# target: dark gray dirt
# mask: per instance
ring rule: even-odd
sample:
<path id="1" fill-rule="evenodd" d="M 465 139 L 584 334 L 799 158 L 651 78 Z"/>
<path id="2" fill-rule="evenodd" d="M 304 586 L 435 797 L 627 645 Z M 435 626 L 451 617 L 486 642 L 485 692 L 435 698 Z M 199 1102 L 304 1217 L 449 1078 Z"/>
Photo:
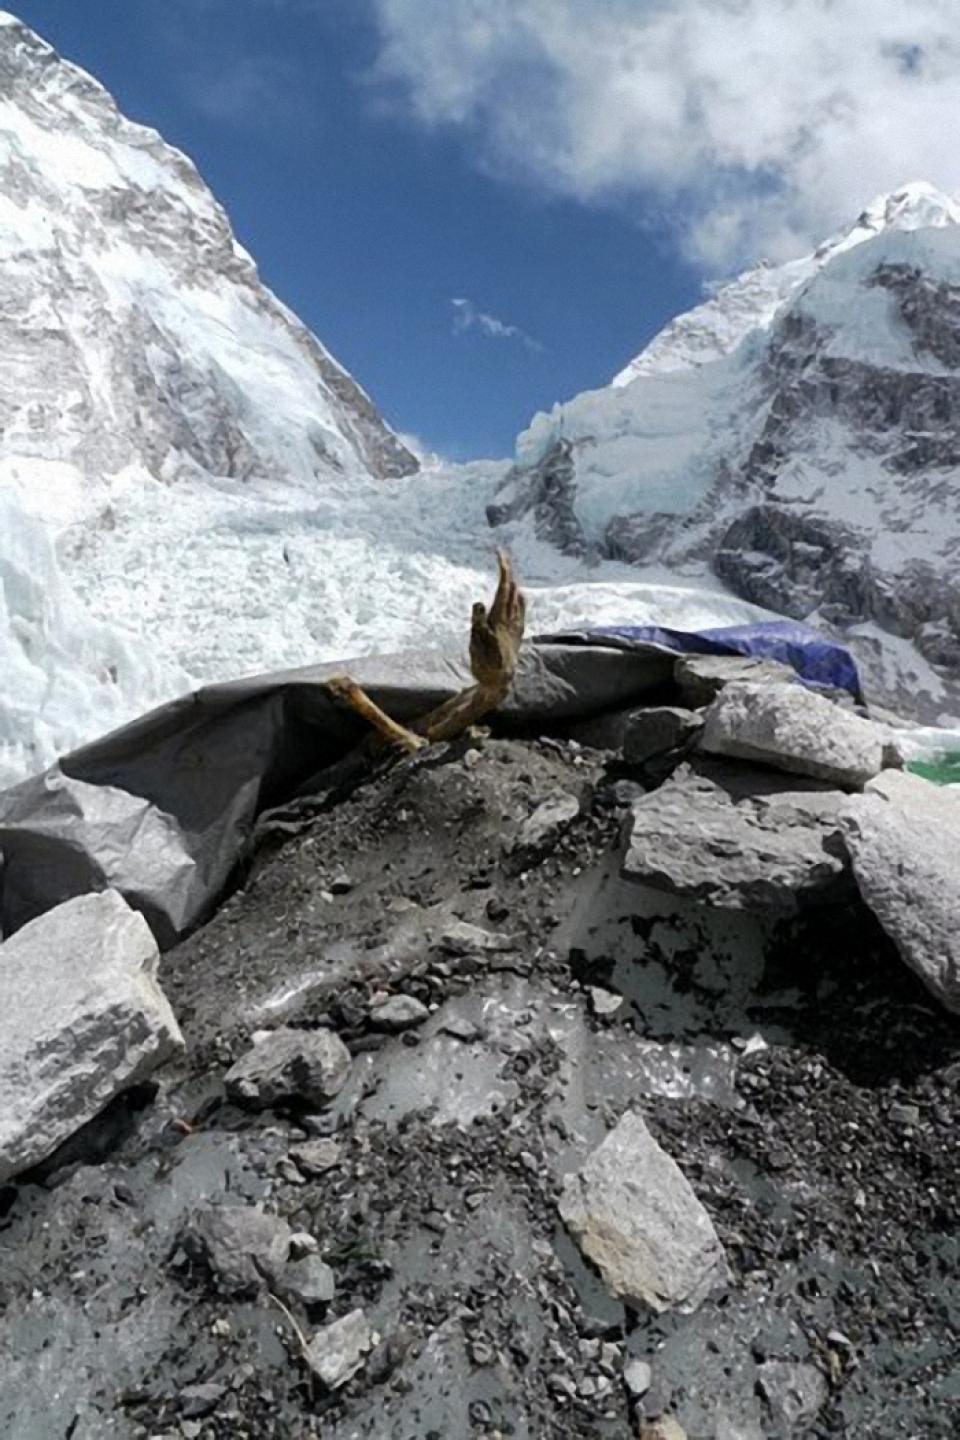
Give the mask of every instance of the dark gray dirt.
<path id="1" fill-rule="evenodd" d="M 953 1438 L 960 1428 L 960 1235 L 956 1171 L 960 1026 L 937 1009 L 862 912 L 834 911 L 781 927 L 659 898 L 617 878 L 624 782 L 600 754 L 557 742 L 489 741 L 436 750 L 371 779 L 350 794 L 299 802 L 265 826 L 240 888 L 207 926 L 164 958 L 161 978 L 189 1042 L 186 1060 L 158 1075 L 159 1087 L 124 1099 L 42 1173 L 0 1191 L 0 1433 L 15 1440 L 174 1437 L 196 1440 L 328 1436 L 333 1440 L 536 1440 L 637 1435 L 643 1414 L 673 1413 L 693 1440 L 763 1440 L 767 1436 Z M 733 1284 L 691 1316 L 635 1314 L 611 1298 L 565 1234 L 555 1208 L 560 1185 L 627 1108 L 638 1108 L 707 1207 L 729 1256 Z M 185 1239 L 197 1210 L 208 1204 L 259 1204 L 311 1238 L 336 1277 L 334 1301 L 307 1307 L 268 1273 L 250 1295 L 230 1295 Z M 226 1103 L 222 1077 L 260 1029 L 331 1026 L 354 1055 L 348 1083 L 326 1110 L 246 1112 Z M 361 1307 L 381 1338 L 357 1375 L 330 1394 L 304 1363 L 300 1338 Z M 812 1367 L 817 1404 L 791 1427 L 771 1402 L 770 1362 Z M 580 815 L 536 854 L 516 850 L 517 836 L 536 806 L 563 793 L 580 800 Z M 423 1026 L 399 1035 L 375 1028 L 368 1011 L 378 991 L 415 996 L 431 1010 Z M 632 1358 L 650 1364 L 650 1389 L 635 1404 L 622 1380 Z M 608 1015 L 610 991 L 626 998 Z"/>

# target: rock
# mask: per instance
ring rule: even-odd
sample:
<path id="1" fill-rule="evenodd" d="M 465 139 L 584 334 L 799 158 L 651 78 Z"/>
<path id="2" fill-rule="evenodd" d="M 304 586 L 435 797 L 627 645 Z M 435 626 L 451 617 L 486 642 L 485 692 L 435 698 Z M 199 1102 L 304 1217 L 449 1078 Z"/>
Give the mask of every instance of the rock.
<path id="1" fill-rule="evenodd" d="M 489 931 L 479 926 L 460 921 L 452 923 L 443 932 L 439 941 L 441 948 L 451 953 L 465 956 L 480 953 L 494 953 L 515 950 L 518 937 Z"/>
<path id="2" fill-rule="evenodd" d="M 757 1371 L 758 1388 L 779 1427 L 809 1426 L 828 1398 L 828 1387 L 825 1378 L 815 1366 L 774 1360 L 761 1364 Z"/>
<path id="3" fill-rule="evenodd" d="M 561 792 L 541 802 L 522 824 L 514 846 L 517 850 L 535 852 L 547 849 L 554 845 L 561 835 L 580 814 L 580 803 L 574 796 Z"/>
<path id="4" fill-rule="evenodd" d="M 684 705 L 696 709 L 708 706 L 729 683 L 744 681 L 759 683 L 800 684 L 798 677 L 791 667 L 776 661 L 754 657 L 694 655 L 677 658 L 674 668 L 674 677 Z"/>
<path id="5" fill-rule="evenodd" d="M 960 849 L 960 795 L 951 788 L 938 787 L 920 777 L 897 771 L 886 771 L 867 786 L 865 793 L 850 798 L 843 817 L 843 836 L 852 861 L 853 874 L 861 896 L 897 948 L 905 963 L 916 973 L 933 996 L 949 1010 L 960 1014 L 960 874 L 956 862 Z"/>
<path id="6" fill-rule="evenodd" d="M 657 1145 L 639 1114 L 628 1111 L 576 1174 L 565 1176 L 559 1210 L 585 1255 L 597 1266 L 609 1291 L 627 1304 L 644 1305 L 658 1312 L 676 1308 L 685 1313 L 695 1310 L 712 1290 L 729 1278 L 725 1258 L 712 1223 L 677 1164 Z"/>
<path id="7" fill-rule="evenodd" d="M 882 770 L 887 732 L 800 685 L 734 682 L 726 686 L 707 711 L 701 748 L 710 753 L 746 759 L 819 779 L 850 789 L 858 789 Z"/>
<path id="8" fill-rule="evenodd" d="M 660 788 L 635 801 L 627 830 L 627 847 L 622 863 L 622 876 L 663 891 L 727 909 L 785 916 L 795 915 L 806 905 L 831 903 L 853 888 L 840 836 L 840 818 L 850 798 L 843 792 L 753 769 L 741 770 L 708 762 L 692 766 L 684 763 Z"/>
<path id="9" fill-rule="evenodd" d="M 336 1286 L 334 1270 L 316 1255 L 309 1255 L 304 1258 L 287 1263 L 277 1278 L 277 1285 L 286 1295 L 291 1296 L 307 1305 L 328 1303 L 334 1298 Z"/>
<path id="10" fill-rule="evenodd" d="M 345 1082 L 351 1063 L 349 1051 L 337 1035 L 325 1029 L 304 1030 L 281 1028 L 270 1032 L 232 1067 L 225 1076 L 226 1093 L 236 1102 L 250 1108 L 262 1109 L 286 1102 L 296 1102 L 312 1106 L 323 1106 L 337 1095 Z"/>
<path id="11" fill-rule="evenodd" d="M 290 1156 L 303 1173 L 314 1176 L 321 1174 L 339 1164 L 341 1157 L 341 1151 L 338 1142 L 331 1138 L 322 1138 L 317 1140 L 303 1143 L 291 1148 Z"/>
<path id="12" fill-rule="evenodd" d="M 312 1370 L 329 1390 L 337 1390 L 362 1368 L 365 1358 L 379 1342 L 380 1338 L 369 1323 L 362 1309 L 356 1309 L 316 1332 L 307 1348 L 306 1357 Z"/>
<path id="13" fill-rule="evenodd" d="M 624 1003 L 624 997 L 620 994 L 598 987 L 589 987 L 588 992 L 592 1011 L 598 1017 L 607 1017 L 616 1013 Z"/>
<path id="14" fill-rule="evenodd" d="M 180 1391 L 178 1398 L 181 1416 L 188 1419 L 206 1416 L 215 1410 L 227 1391 L 226 1386 L 214 1383 L 205 1383 L 188 1386 Z"/>
<path id="15" fill-rule="evenodd" d="M 192 1219 L 182 1237 L 183 1248 L 192 1256 L 207 1264 L 222 1293 L 238 1297 L 258 1295 L 264 1288 L 274 1284 L 286 1265 L 293 1233 L 286 1221 L 255 1206 L 210 1206 L 199 1211 Z"/>
<path id="16" fill-rule="evenodd" d="M 682 748 L 690 744 L 703 727 L 703 717 L 691 710 L 670 706 L 659 706 L 642 709 L 632 714 L 627 726 L 623 744 L 623 759 L 632 764 L 642 764 L 651 759 Z"/>
<path id="17" fill-rule="evenodd" d="M 0 1183 L 38 1163 L 95 1116 L 120 1092 L 137 1084 L 184 1045 L 177 1021 L 156 979 L 160 952 L 145 920 L 114 890 L 75 897 L 29 923 L 0 946 Z"/>
<path id="18" fill-rule="evenodd" d="M 369 1014 L 370 1021 L 377 1027 L 392 1032 L 398 1032 L 424 1023 L 431 1016 L 428 1007 L 415 997 L 401 994 L 389 997 L 371 1006 Z"/>
<path id="19" fill-rule="evenodd" d="M 623 1382 L 630 1395 L 636 1398 L 642 1397 L 650 1389 L 652 1382 L 652 1369 L 648 1363 L 638 1360 L 633 1360 L 623 1370 Z"/>
<path id="20" fill-rule="evenodd" d="M 331 880 L 328 889 L 332 895 L 337 896 L 346 894 L 353 890 L 354 886 L 353 880 L 345 872 L 341 872 Z"/>
<path id="21" fill-rule="evenodd" d="M 672 1416 L 664 1415 L 655 1419 L 642 1422 L 639 1429 L 639 1440 L 687 1440 L 687 1433 L 679 1423 Z"/>

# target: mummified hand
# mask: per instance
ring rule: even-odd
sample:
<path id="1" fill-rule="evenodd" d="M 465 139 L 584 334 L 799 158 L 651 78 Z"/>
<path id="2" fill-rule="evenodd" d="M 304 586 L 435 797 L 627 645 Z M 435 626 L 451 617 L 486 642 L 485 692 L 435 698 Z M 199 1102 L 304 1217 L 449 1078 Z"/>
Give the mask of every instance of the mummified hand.
<path id="1" fill-rule="evenodd" d="M 459 693 L 419 720 L 409 729 L 390 719 L 349 676 L 332 677 L 327 683 L 329 690 L 338 701 L 356 712 L 371 725 L 379 738 L 391 746 L 413 751 L 427 743 L 451 740 L 496 708 L 507 695 L 516 667 L 525 624 L 525 599 L 514 578 L 511 563 L 505 552 L 498 552 L 499 577 L 497 589 L 489 611 L 481 601 L 473 605 L 469 651 L 471 671 L 477 683 Z"/>

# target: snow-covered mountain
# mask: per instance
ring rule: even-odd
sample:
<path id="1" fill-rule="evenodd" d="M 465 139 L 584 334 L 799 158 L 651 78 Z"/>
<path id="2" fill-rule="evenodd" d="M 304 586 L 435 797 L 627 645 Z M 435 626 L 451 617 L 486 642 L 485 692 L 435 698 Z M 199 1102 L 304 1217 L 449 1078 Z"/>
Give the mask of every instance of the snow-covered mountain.
<path id="1" fill-rule="evenodd" d="M 874 202 L 851 227 L 806 257 L 777 268 L 760 266 L 717 291 L 703 306 L 673 322 L 607 386 L 537 416 L 518 442 L 517 460 L 489 511 L 495 525 L 526 518 L 540 536 L 571 553 L 666 565 L 679 575 L 708 571 L 742 597 L 793 616 L 831 625 L 850 638 L 876 688 L 931 717 L 958 707 L 960 675 L 960 204 L 919 182 Z"/>
<path id="2" fill-rule="evenodd" d="M 202 681 L 417 643 L 462 639 L 471 602 L 489 588 L 494 543 L 484 513 L 508 462 L 417 469 L 417 462 L 380 418 L 362 389 L 267 289 L 190 161 L 154 133 L 123 118 L 104 89 L 9 14 L 0 14 L 0 669 L 0 786 L 46 764 L 57 754 Z M 585 575 L 579 562 L 533 540 L 518 555 L 533 596 L 533 624 L 546 628 L 596 619 L 657 618 L 692 624 L 744 618 L 755 609 L 734 597 L 674 586 L 668 576 L 609 562 Z"/>

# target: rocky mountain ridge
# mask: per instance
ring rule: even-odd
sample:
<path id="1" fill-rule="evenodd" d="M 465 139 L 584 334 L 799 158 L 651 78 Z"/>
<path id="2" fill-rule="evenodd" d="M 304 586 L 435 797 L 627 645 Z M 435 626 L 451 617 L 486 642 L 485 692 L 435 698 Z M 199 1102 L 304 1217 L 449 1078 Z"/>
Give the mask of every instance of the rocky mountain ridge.
<path id="1" fill-rule="evenodd" d="M 750 602 L 842 632 L 857 653 L 874 693 L 933 720 L 960 708 L 960 595 L 955 578 L 960 536 L 960 484 L 957 418 L 960 396 L 960 206 L 925 184 L 915 184 L 873 203 L 852 228 L 798 262 L 748 272 L 668 328 L 604 390 L 586 393 L 536 419 L 518 441 L 517 460 L 488 514 L 495 526 L 523 519 L 540 537 L 574 553 L 665 565 L 683 574 L 705 569 Z"/>

